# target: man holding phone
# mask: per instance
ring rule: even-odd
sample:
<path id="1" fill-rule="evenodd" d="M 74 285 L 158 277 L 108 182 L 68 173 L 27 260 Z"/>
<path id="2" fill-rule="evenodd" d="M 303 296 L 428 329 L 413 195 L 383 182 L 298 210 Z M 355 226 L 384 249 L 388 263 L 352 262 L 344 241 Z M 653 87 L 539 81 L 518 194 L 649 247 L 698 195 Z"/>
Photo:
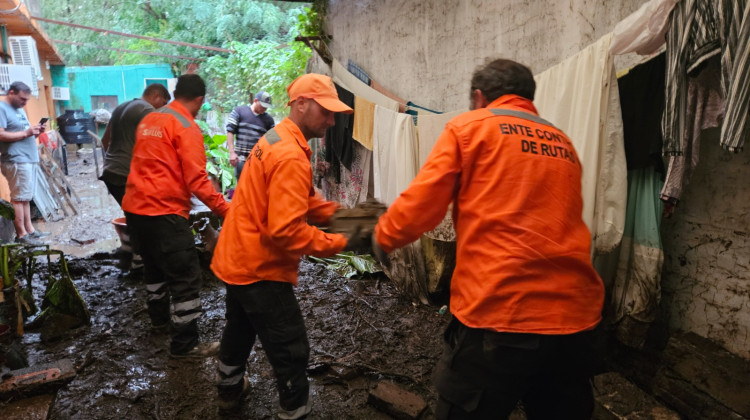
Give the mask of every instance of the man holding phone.
<path id="1" fill-rule="evenodd" d="M 49 233 L 35 230 L 31 222 L 29 202 L 33 199 L 36 177 L 36 166 L 39 162 L 39 156 L 35 137 L 45 130 L 46 117 L 36 125 L 31 125 L 23 108 L 31 96 L 31 88 L 23 82 L 17 81 L 11 84 L 4 100 L 0 101 L 0 169 L 7 180 L 11 191 L 11 200 L 15 213 L 14 225 L 16 232 L 16 242 L 31 245 L 40 245 L 39 238 L 49 235 Z"/>

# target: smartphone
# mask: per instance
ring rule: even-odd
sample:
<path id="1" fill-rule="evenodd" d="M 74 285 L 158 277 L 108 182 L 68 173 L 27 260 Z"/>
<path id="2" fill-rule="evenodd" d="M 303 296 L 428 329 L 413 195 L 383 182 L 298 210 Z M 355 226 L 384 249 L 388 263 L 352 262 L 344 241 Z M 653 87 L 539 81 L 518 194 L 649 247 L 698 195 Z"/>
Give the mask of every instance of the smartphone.
<path id="1" fill-rule="evenodd" d="M 42 125 L 47 124 L 45 123 L 49 120 L 48 119 L 47 117 L 43 117 L 42 119 L 41 117 L 39 124 Z"/>

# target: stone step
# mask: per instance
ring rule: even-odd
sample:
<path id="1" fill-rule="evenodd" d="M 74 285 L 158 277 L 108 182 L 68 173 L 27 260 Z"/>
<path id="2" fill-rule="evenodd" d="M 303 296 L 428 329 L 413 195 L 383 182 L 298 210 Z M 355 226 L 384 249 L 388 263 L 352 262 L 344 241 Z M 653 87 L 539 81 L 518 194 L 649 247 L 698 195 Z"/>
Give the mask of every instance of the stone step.
<path id="1" fill-rule="evenodd" d="M 601 420 L 680 420 L 681 418 L 678 414 L 661 404 L 653 397 L 629 381 L 619 373 L 612 372 L 597 375 L 594 379 L 594 390 L 595 402 L 594 419 Z"/>

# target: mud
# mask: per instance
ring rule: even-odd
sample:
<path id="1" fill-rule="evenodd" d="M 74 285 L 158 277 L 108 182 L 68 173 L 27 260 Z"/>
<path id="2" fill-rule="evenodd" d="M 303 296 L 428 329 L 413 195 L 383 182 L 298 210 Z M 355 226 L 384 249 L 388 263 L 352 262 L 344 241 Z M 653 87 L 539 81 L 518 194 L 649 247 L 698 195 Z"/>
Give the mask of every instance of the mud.
<path id="1" fill-rule="evenodd" d="M 170 359 L 168 352 L 168 335 L 151 330 L 145 307 L 145 287 L 142 278 L 135 276 L 120 279 L 113 251 L 119 243 L 110 221 L 122 213 L 101 182 L 95 180 L 93 163 L 75 161 L 71 163 L 71 182 L 83 199 L 79 216 L 39 226 L 53 232 L 52 247 L 70 250 L 69 254 L 86 256 L 69 260 L 70 272 L 92 315 L 92 324 L 60 335 L 52 342 L 42 341 L 39 333 L 28 333 L 21 339 L 30 363 L 39 364 L 69 357 L 79 369 L 77 377 L 59 391 L 50 411 L 50 419 L 220 419 L 214 404 L 217 397 L 214 385 L 217 365 L 216 359 L 186 361 Z M 441 335 L 450 315 L 440 315 L 437 307 L 416 304 L 402 298 L 389 280 L 383 277 L 361 280 L 349 280 L 337 276 L 323 266 L 303 260 L 299 272 L 299 287 L 295 290 L 306 321 L 311 348 L 308 370 L 311 382 L 312 419 L 384 419 L 391 418 L 367 403 L 368 392 L 380 381 L 389 380 L 423 398 L 430 407 L 423 418 L 429 419 L 437 398 L 429 377 L 441 350 Z M 237 418 L 260 419 L 273 418 L 278 403 L 273 374 L 260 345 L 257 341 L 246 366 L 252 389 Z M 224 288 L 221 282 L 208 276 L 204 282 L 201 298 L 206 312 L 200 323 L 200 331 L 204 340 L 219 340 L 224 324 Z M 96 239 L 93 245 L 78 245 L 72 238 L 86 234 Z M 39 280 L 34 293 L 40 298 L 44 286 Z"/>

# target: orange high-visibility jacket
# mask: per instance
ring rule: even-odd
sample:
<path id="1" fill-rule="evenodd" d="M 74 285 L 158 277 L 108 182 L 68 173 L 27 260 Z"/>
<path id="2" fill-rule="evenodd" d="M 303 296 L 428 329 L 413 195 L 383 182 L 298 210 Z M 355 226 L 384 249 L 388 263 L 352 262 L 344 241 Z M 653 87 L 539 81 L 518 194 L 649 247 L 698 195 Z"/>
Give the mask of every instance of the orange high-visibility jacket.
<path id="1" fill-rule="evenodd" d="M 215 213 L 224 218 L 229 206 L 222 195 L 214 189 L 206 174 L 206 160 L 203 136 L 193 117 L 185 107 L 176 100 L 168 105 L 145 116 L 138 126 L 136 132 L 136 143 L 133 150 L 130 172 L 127 179 L 126 190 L 122 205 L 124 211 L 135 214 L 150 216 L 173 214 L 188 218 L 191 207 L 190 198 L 194 194 Z"/>
<path id="2" fill-rule="evenodd" d="M 262 280 L 281 281 L 297 285 L 297 272 L 300 258 L 303 254 L 322 257 L 334 255 L 346 246 L 347 240 L 343 235 L 326 233 L 307 223 L 326 223 L 338 207 L 336 203 L 325 201 L 313 189 L 310 159 L 311 151 L 300 129 L 289 118 L 285 118 L 274 128 L 261 137 L 249 155 L 242 172 L 214 252 L 211 268 L 217 277 L 230 284 L 245 285 Z"/>
<path id="3" fill-rule="evenodd" d="M 568 334 L 594 328 L 600 320 L 604 294 L 603 283 L 592 266 L 590 252 L 590 232 L 582 220 L 581 165 L 572 144 L 565 134 L 539 117 L 532 102 L 516 95 L 505 95 L 492 102 L 488 107 L 458 115 L 447 124 L 423 167 L 406 191 L 402 193 L 378 222 L 375 233 L 378 242 L 387 253 L 414 241 L 424 232 L 433 228 L 442 220 L 449 205 L 453 201 L 453 217 L 457 238 L 456 265 L 451 284 L 450 310 L 466 326 L 504 332 L 548 334 Z"/>

